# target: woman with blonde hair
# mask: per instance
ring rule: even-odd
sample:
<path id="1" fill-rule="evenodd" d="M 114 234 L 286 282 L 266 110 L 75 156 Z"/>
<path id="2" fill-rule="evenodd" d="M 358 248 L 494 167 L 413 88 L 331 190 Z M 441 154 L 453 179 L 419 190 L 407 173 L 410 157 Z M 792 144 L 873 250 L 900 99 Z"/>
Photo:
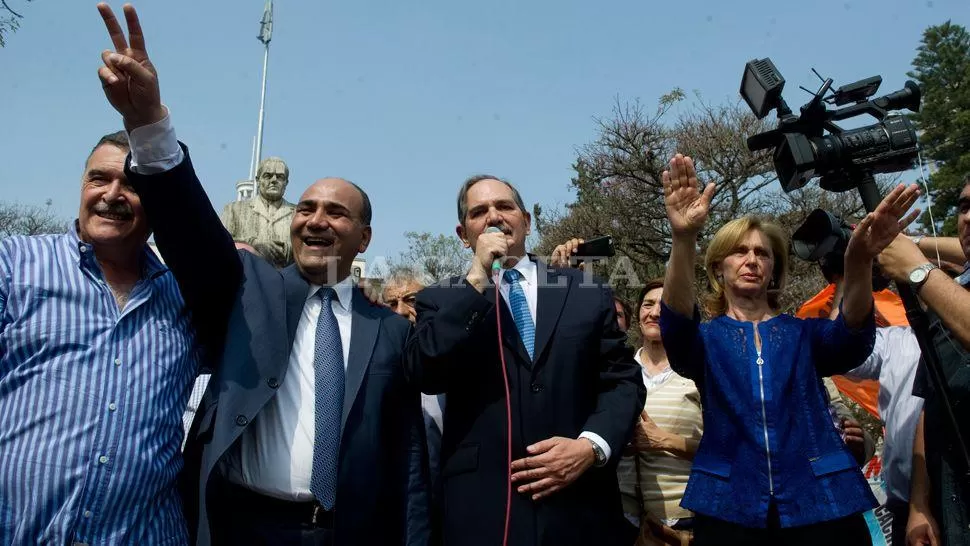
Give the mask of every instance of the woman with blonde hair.
<path id="1" fill-rule="evenodd" d="M 917 186 L 897 187 L 855 228 L 845 251 L 844 298 L 840 315 L 835 319 L 800 319 L 779 313 L 778 298 L 786 283 L 788 247 L 784 233 L 775 225 L 749 216 L 726 223 L 712 239 L 705 257 L 705 269 L 713 291 L 706 304 L 712 320 L 701 325 L 693 288 L 696 237 L 706 222 L 715 185 L 710 184 L 700 193 L 692 159 L 677 154 L 663 175 L 666 209 L 672 232 L 672 248 L 666 276 L 660 320 L 663 341 L 672 369 L 695 382 L 701 395 L 704 429 L 682 505 L 695 513 L 694 530 L 696 545 L 823 545 L 828 546 L 872 544 L 863 513 L 877 505 L 870 489 L 830 419 L 820 377 L 846 372 L 862 363 L 871 354 L 874 338 L 871 262 L 919 212 L 906 214 L 918 196 Z"/>

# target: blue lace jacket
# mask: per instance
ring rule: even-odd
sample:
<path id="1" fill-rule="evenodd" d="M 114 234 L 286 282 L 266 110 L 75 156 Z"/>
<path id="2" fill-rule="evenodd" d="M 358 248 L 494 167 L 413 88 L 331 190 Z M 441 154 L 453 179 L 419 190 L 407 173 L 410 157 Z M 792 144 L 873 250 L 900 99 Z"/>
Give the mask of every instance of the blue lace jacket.
<path id="1" fill-rule="evenodd" d="M 762 347 L 760 355 L 756 349 L 753 324 L 722 316 L 702 325 L 696 308 L 693 318 L 684 317 L 664 305 L 659 319 L 663 340 L 672 369 L 696 382 L 702 398 L 704 433 L 696 454 L 682 506 L 692 511 L 749 527 L 766 527 L 769 504 L 775 502 L 782 527 L 798 526 L 825 521 L 864 511 L 877 506 L 871 490 L 832 422 L 820 377 L 843 373 L 863 363 L 872 351 L 875 333 L 872 314 L 864 327 L 851 331 L 842 319 L 800 319 L 784 314 L 758 324 Z"/>

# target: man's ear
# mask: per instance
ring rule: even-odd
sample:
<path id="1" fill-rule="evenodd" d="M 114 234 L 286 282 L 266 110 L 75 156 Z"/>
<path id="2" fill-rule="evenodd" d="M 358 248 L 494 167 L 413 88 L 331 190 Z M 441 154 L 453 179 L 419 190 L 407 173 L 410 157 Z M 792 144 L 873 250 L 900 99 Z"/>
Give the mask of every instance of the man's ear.
<path id="1" fill-rule="evenodd" d="M 458 224 L 455 229 L 457 235 L 462 242 L 465 248 L 470 248 L 471 246 L 466 236 L 465 228 L 460 224 Z"/>
<path id="2" fill-rule="evenodd" d="M 358 253 L 364 253 L 368 247 L 372 237 L 372 230 L 371 226 L 364 226 L 362 233 L 362 239 L 360 244 L 358 248 Z"/>

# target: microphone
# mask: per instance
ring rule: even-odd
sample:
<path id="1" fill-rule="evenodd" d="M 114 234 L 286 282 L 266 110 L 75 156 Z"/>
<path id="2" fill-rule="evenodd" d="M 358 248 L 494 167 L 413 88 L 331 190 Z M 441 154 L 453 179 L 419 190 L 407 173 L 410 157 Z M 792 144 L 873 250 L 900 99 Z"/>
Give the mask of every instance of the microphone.
<path id="1" fill-rule="evenodd" d="M 502 375 L 505 395 L 506 425 L 507 436 L 506 441 L 506 447 L 508 479 L 506 486 L 505 513 L 502 546 L 508 545 L 510 521 L 512 486 L 512 423 L 508 366 L 507 365 L 502 347 L 503 342 L 501 313 L 495 312 L 498 351 L 502 368 Z M 495 277 L 494 288 L 496 304 L 500 299 L 499 274 L 501 267 L 501 258 L 495 258 L 492 264 L 492 273 Z M 496 226 L 488 226 L 483 233 L 502 233 L 501 229 Z"/>
<path id="2" fill-rule="evenodd" d="M 501 261 L 498 257 L 493 262 L 491 268 L 494 274 L 501 270 Z M 499 227 L 495 226 L 490 226 L 485 229 L 484 233 L 502 233 L 502 231 Z"/>

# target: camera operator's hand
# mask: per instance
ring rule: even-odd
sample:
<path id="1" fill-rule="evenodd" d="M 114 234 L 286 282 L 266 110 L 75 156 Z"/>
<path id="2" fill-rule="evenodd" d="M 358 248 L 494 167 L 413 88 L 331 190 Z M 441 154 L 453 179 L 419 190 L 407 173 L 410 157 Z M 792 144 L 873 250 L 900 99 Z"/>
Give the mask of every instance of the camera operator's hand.
<path id="1" fill-rule="evenodd" d="M 557 246 L 553 251 L 550 258 L 550 265 L 556 267 L 567 268 L 572 266 L 570 258 L 577 252 L 580 245 L 584 244 L 584 239 L 578 238 L 573 238 L 565 243 Z M 583 270 L 583 263 L 578 263 L 577 268 Z"/>
<path id="2" fill-rule="evenodd" d="M 694 164 L 691 158 L 678 153 L 670 161 L 670 170 L 665 170 L 662 174 L 666 211 L 674 236 L 695 237 L 703 227 L 709 214 L 710 204 L 715 191 L 715 186 L 712 182 L 707 185 L 702 194 L 698 188 L 698 181 Z"/>
<path id="3" fill-rule="evenodd" d="M 103 19 L 115 49 L 114 53 L 108 49 L 102 52 L 103 66 L 97 71 L 106 97 L 110 103 L 122 116 L 127 131 L 162 120 L 168 114 L 161 102 L 157 73 L 147 54 L 144 37 L 137 14 L 133 6 L 126 4 L 123 8 L 129 33 L 128 42 L 110 7 L 105 3 L 99 3 L 97 7 Z"/>
<path id="4" fill-rule="evenodd" d="M 878 262 L 884 275 L 898 283 L 909 283 L 909 274 L 917 267 L 927 262 L 927 258 L 913 241 L 908 236 L 900 235 L 878 255 Z"/>
<path id="5" fill-rule="evenodd" d="M 907 187 L 901 184 L 895 188 L 881 201 L 876 210 L 870 213 L 856 226 L 848 243 L 845 255 L 846 262 L 867 263 L 875 258 L 911 223 L 919 216 L 919 209 L 915 209 L 906 214 L 919 196 L 919 189 L 915 183 Z"/>

